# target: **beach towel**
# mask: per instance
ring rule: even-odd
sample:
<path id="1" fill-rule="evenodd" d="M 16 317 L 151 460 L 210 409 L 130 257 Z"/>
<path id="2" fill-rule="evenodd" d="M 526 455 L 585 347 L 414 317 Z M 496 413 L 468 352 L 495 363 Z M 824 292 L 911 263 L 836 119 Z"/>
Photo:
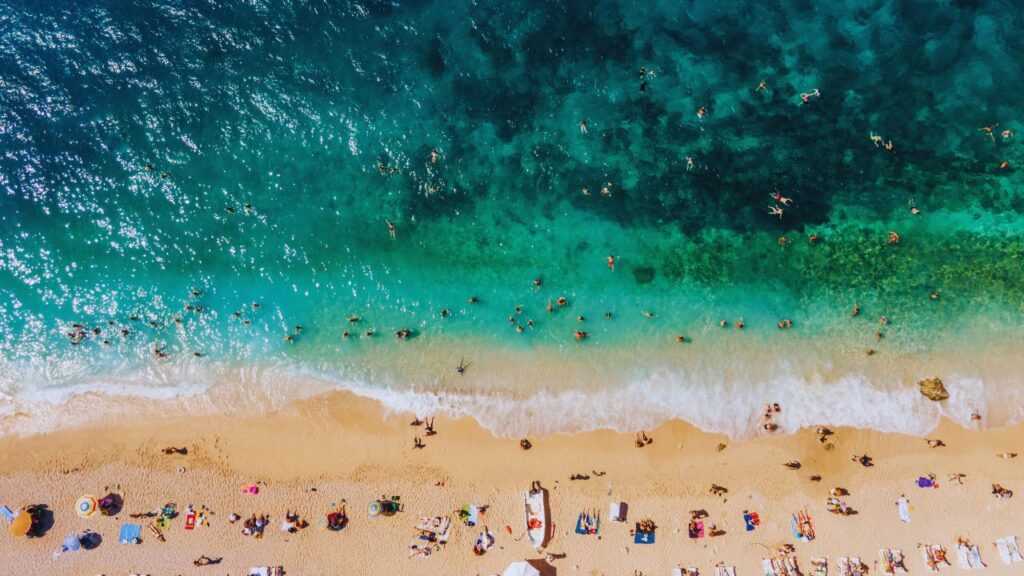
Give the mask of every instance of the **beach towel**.
<path id="1" fill-rule="evenodd" d="M 981 569 L 987 567 L 982 560 L 980 555 L 980 551 L 977 545 L 970 546 L 968 551 L 969 559 L 969 563 L 972 568 L 977 569 Z"/>
<path id="2" fill-rule="evenodd" d="M 644 532 L 637 530 L 634 536 L 634 544 L 653 544 L 655 541 L 655 536 L 654 532 Z"/>
<path id="3" fill-rule="evenodd" d="M 475 505 L 470 505 L 469 509 L 468 526 L 475 526 L 479 521 L 479 517 L 480 509 Z"/>
<path id="4" fill-rule="evenodd" d="M 910 523 L 910 504 L 908 499 L 902 496 L 897 502 L 900 520 L 903 522 Z"/>
<path id="5" fill-rule="evenodd" d="M 940 486 L 930 478 L 924 477 L 919 477 L 916 483 L 918 487 L 923 488 L 937 488 Z"/>
<path id="6" fill-rule="evenodd" d="M 120 528 L 119 538 L 119 542 L 124 543 L 137 543 L 141 538 L 141 533 L 142 529 L 141 525 L 135 524 L 122 524 Z"/>
<path id="7" fill-rule="evenodd" d="M 610 517 L 612 522 L 626 522 L 626 503 L 612 502 L 610 505 Z"/>
<path id="8" fill-rule="evenodd" d="M 688 530 L 690 539 L 704 538 L 704 523 L 701 521 L 692 521 L 689 526 Z"/>
<path id="9" fill-rule="evenodd" d="M 15 516 L 11 509 L 6 506 L 0 507 L 0 512 L 9 523 L 13 521 Z"/>
<path id="10" fill-rule="evenodd" d="M 795 514 L 791 519 L 791 529 L 795 538 L 802 541 L 808 541 L 808 539 L 801 529 L 800 524 Z"/>
<path id="11" fill-rule="evenodd" d="M 778 572 L 776 564 L 773 559 L 766 558 L 762 560 L 762 564 L 763 572 L 764 576 L 778 576 Z"/>
<path id="12" fill-rule="evenodd" d="M 746 531 L 754 531 L 756 526 L 752 515 L 748 513 L 743 515 L 743 518 L 745 523 Z"/>
<path id="13" fill-rule="evenodd" d="M 575 530 L 576 534 L 585 535 L 590 534 L 589 527 L 589 523 L 588 516 L 584 513 L 580 513 Z"/>
<path id="14" fill-rule="evenodd" d="M 715 567 L 716 576 L 735 576 L 735 566 L 724 566 L 720 565 Z"/>
<path id="15" fill-rule="evenodd" d="M 190 510 L 186 516 L 184 530 L 193 530 L 196 525 L 197 516 L 196 512 Z"/>
<path id="16" fill-rule="evenodd" d="M 1015 562 L 1020 562 L 1024 561 L 1018 546 L 1016 536 L 1007 536 L 1005 540 L 1012 560 Z"/>

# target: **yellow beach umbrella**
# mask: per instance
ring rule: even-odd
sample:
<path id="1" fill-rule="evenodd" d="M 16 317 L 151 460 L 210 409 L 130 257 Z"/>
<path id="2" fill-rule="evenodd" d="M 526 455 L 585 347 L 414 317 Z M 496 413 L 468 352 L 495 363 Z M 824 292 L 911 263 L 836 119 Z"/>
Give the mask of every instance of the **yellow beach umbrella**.
<path id="1" fill-rule="evenodd" d="M 14 536 L 23 536 L 27 534 L 31 528 L 32 524 L 32 517 L 27 511 L 21 510 L 10 524 L 9 529 L 10 534 Z"/>
<path id="2" fill-rule="evenodd" d="M 96 498 L 90 495 L 80 497 L 76 504 L 76 511 L 79 516 L 83 518 L 88 518 L 92 516 L 97 512 L 98 506 Z"/>

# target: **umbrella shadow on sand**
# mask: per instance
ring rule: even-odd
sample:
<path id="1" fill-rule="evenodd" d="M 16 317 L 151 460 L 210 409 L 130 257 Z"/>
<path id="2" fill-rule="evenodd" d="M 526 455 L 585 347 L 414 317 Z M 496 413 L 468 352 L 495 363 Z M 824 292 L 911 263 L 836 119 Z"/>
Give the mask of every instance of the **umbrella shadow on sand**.
<path id="1" fill-rule="evenodd" d="M 32 537 L 40 537 L 45 536 L 54 525 L 54 516 L 53 511 L 49 509 L 48 505 L 44 504 L 38 504 L 28 508 L 33 518 L 33 524 L 28 536 Z"/>
<path id="2" fill-rule="evenodd" d="M 540 576 L 556 576 L 556 568 L 541 558 L 534 560 L 528 560 L 527 563 L 529 564 L 539 572 Z"/>

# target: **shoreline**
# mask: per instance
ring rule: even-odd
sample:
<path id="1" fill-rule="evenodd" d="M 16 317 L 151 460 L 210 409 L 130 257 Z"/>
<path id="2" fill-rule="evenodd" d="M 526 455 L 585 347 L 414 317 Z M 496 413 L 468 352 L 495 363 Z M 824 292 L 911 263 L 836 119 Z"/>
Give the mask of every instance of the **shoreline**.
<path id="1" fill-rule="evenodd" d="M 236 574 L 256 565 L 281 564 L 292 574 L 373 574 L 385 566 L 391 574 L 498 574 L 512 561 L 544 557 L 516 538 L 521 531 L 521 492 L 537 479 L 549 490 L 555 535 L 546 552 L 568 555 L 553 562 L 559 574 L 667 574 L 678 562 L 709 574 L 718 560 L 737 566 L 738 575 L 760 574 L 760 559 L 783 542 L 795 543 L 802 570 L 809 571 L 811 556 L 837 557 L 858 555 L 870 565 L 881 547 L 902 547 L 911 572 L 925 570 L 915 543 L 934 540 L 952 551 L 958 536 L 978 543 L 991 573 L 1010 573 L 997 558 L 991 541 L 1019 531 L 1024 514 L 1018 498 L 996 500 L 987 488 L 993 482 L 1021 490 L 1024 459 L 997 459 L 997 452 L 1023 450 L 1024 426 L 972 432 L 945 419 L 932 434 L 948 445 L 933 450 L 919 437 L 834 427 L 835 450 L 825 451 L 811 430 L 738 442 L 673 421 L 647 432 L 655 442 L 638 450 L 631 435 L 604 430 L 534 439 L 531 451 L 520 450 L 515 440 L 494 437 L 470 418 L 436 417 L 437 436 L 424 438 L 426 448 L 414 451 L 412 441 L 423 429 L 409 426 L 412 415 L 386 412 L 378 402 L 339 392 L 296 401 L 263 418 L 223 415 L 151 418 L 20 438 L 0 437 L 0 491 L 10 508 L 45 502 L 54 510 L 56 525 L 42 539 L 0 539 L 0 563 L 26 571 L 75 573 Z M 474 556 L 470 547 L 479 530 L 457 522 L 449 545 L 428 559 L 408 559 L 405 554 L 418 516 L 448 514 L 469 502 L 490 506 L 484 520 L 496 537 L 496 546 L 483 557 Z M 117 528 L 127 513 L 153 510 L 169 501 L 211 508 L 211 526 L 187 533 L 175 519 L 164 544 L 149 538 L 137 547 L 117 543 Z M 126 504 L 121 518 L 79 519 L 72 510 L 76 497 L 120 484 Z M 609 501 L 628 502 L 628 524 L 605 522 L 601 538 L 572 534 L 578 512 L 597 508 L 606 517 Z M 66 534 L 88 528 L 100 532 L 106 541 L 97 549 L 50 558 Z M 686 510 L 704 508 L 725 535 L 699 540 L 686 538 Z M 269 513 L 271 522 L 264 540 L 247 538 L 225 520 L 231 514 Z M 367 519 L 365 506 L 383 493 L 400 494 L 406 510 L 393 518 Z M 806 508 L 814 519 L 818 539 L 796 544 L 788 526 L 789 515 Z M 635 520 L 649 517 L 659 526 L 655 546 L 634 546 L 628 532 Z M 845 518 L 827 513 L 824 501 L 834 485 L 849 490 L 846 502 L 859 513 Z M 342 498 L 347 499 L 350 525 L 339 534 L 326 531 L 323 515 Z M 285 511 L 297 508 L 312 526 L 292 536 L 276 529 Z M 911 525 L 900 524 L 893 503 L 904 492 L 915 507 Z M 744 509 L 759 511 L 763 524 L 753 533 L 745 532 L 741 516 Z M 918 489 L 913 481 L 930 471 L 938 476 L 940 489 Z M 216 567 L 191 568 L 191 560 L 201 555 L 225 557 Z M 868 452 L 876 465 L 866 469 L 850 460 L 850 454 Z M 239 485 L 258 481 L 263 489 L 257 497 L 240 494 Z M 159 452 L 165 446 L 187 446 L 186 456 L 165 456 Z M 946 483 L 946 473 L 968 473 L 964 486 Z M 712 483 L 730 488 L 724 499 L 706 492 Z M 799 460 L 803 468 L 792 472 L 781 465 L 788 460 Z M 592 476 L 586 481 L 569 481 L 572 473 Z"/>

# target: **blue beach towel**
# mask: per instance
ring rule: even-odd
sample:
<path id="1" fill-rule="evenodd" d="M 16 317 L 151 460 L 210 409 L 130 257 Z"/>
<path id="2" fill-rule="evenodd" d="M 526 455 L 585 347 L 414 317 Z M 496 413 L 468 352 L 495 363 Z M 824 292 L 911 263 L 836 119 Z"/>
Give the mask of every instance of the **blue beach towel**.
<path id="1" fill-rule="evenodd" d="M 744 514 L 743 517 L 745 523 L 746 531 L 755 531 L 755 524 L 750 514 Z"/>
<path id="2" fill-rule="evenodd" d="M 588 534 L 586 523 L 586 515 L 583 513 L 581 513 L 578 518 L 575 530 L 576 534 L 584 535 Z"/>
<path id="3" fill-rule="evenodd" d="M 120 529 L 119 541 L 123 543 L 134 543 L 141 538 L 141 532 L 142 528 L 141 525 L 135 524 L 123 524 Z"/>
<path id="4" fill-rule="evenodd" d="M 471 505 L 469 508 L 468 522 L 467 522 L 469 526 L 476 526 L 479 521 L 479 508 L 475 505 Z"/>
<path id="5" fill-rule="evenodd" d="M 655 541 L 655 534 L 652 532 L 647 532 L 635 531 L 634 542 L 636 544 L 653 544 Z"/>
<path id="6" fill-rule="evenodd" d="M 13 522 L 15 516 L 11 510 L 6 506 L 2 506 L 4 507 L 0 507 L 0 513 L 5 517 L 8 522 Z"/>

